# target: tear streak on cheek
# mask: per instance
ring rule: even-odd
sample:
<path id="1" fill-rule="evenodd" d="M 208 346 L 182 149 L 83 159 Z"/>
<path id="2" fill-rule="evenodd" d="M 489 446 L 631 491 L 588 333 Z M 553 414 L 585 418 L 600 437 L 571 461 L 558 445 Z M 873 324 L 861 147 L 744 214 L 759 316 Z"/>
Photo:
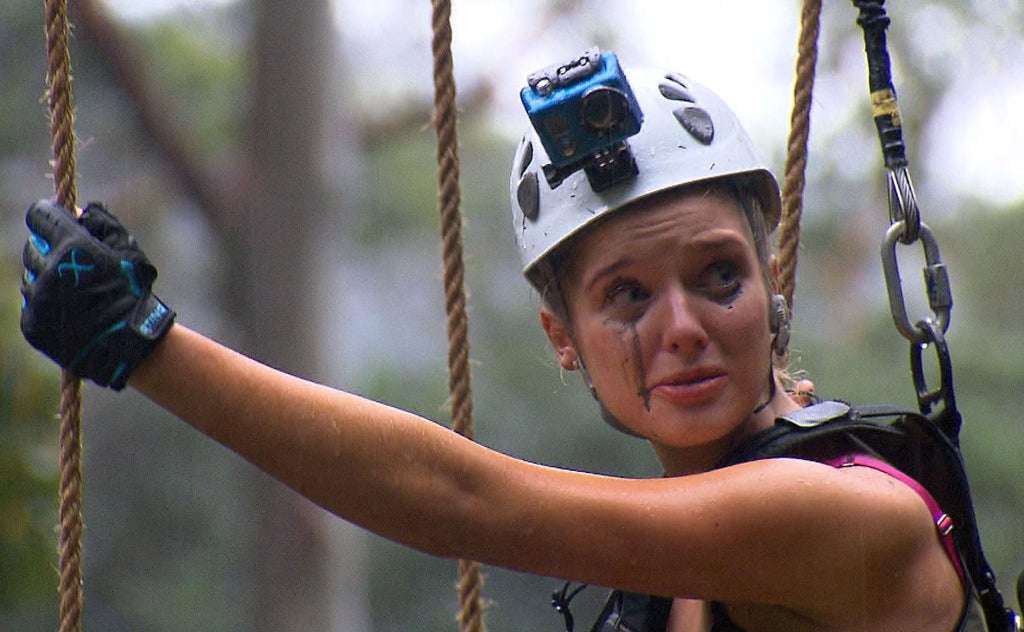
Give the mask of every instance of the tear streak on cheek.
<path id="1" fill-rule="evenodd" d="M 650 390 L 646 387 L 646 382 L 642 350 L 640 339 L 635 323 L 630 323 L 629 330 L 631 335 L 632 349 L 634 357 L 635 377 L 638 396 L 642 398 L 645 410 L 651 412 L 651 403 Z"/>

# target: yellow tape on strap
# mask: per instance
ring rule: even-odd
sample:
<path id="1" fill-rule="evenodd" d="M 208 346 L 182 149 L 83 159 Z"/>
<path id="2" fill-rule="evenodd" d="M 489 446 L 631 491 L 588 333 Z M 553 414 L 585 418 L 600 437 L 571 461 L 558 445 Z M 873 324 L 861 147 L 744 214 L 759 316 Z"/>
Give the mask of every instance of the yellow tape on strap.
<path id="1" fill-rule="evenodd" d="M 872 117 L 877 118 L 883 116 L 889 116 L 892 124 L 897 127 L 901 127 L 901 118 L 895 93 L 891 88 L 885 88 L 871 93 Z"/>

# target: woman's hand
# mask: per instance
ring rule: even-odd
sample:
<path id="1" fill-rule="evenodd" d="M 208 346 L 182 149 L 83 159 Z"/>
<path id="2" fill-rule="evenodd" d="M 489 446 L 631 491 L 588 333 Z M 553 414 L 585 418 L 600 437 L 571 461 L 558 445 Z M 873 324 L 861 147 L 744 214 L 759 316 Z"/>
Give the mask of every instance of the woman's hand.
<path id="1" fill-rule="evenodd" d="M 98 203 L 89 204 L 80 217 L 49 200 L 41 200 L 30 207 L 26 219 L 31 234 L 23 250 L 24 273 L 21 290 L 24 298 L 20 327 L 28 342 L 74 374 L 119 391 L 124 387 L 129 375 L 143 358 L 147 356 L 171 327 L 175 314 L 150 291 L 158 272 L 126 229 Z"/>

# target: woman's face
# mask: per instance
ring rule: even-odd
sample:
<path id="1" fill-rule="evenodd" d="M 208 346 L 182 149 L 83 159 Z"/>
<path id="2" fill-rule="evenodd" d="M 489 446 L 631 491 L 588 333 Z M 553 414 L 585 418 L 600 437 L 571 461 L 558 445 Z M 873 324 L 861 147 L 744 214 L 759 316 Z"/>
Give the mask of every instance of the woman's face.
<path id="1" fill-rule="evenodd" d="M 748 223 L 735 199 L 719 191 L 697 191 L 659 196 L 612 217 L 590 230 L 575 247 L 563 289 L 569 324 L 549 310 L 541 318 L 564 367 L 572 369 L 578 355 L 605 407 L 630 430 L 650 440 L 657 450 L 686 449 L 731 441 L 775 417 L 770 405 L 755 419 L 754 411 L 769 398 L 771 332 L 768 327 L 768 291 Z"/>

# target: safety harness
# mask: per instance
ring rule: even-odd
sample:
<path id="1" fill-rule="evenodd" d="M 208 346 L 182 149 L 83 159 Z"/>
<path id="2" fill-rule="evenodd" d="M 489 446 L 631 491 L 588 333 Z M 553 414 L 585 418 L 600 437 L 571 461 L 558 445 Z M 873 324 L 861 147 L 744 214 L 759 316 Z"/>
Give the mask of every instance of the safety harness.
<path id="1" fill-rule="evenodd" d="M 789 457 L 828 463 L 834 466 L 866 464 L 899 476 L 909 484 L 916 482 L 924 490 L 918 490 L 932 511 L 939 533 L 952 543 L 946 546 L 956 567 L 961 570 L 969 600 L 979 605 L 983 615 L 971 617 L 975 610 L 966 606 L 956 632 L 977 629 L 984 618 L 983 629 L 992 632 L 1013 632 L 1021 629 L 1018 614 L 1005 607 L 993 572 L 983 553 L 960 448 L 942 429 L 959 427 L 959 413 L 948 407 L 932 416 L 887 405 L 853 406 L 841 401 L 824 401 L 779 418 L 774 426 L 746 440 L 717 464 L 719 468 L 760 459 Z M 613 590 L 591 632 L 663 632 L 672 599 Z M 572 619 L 567 603 L 577 593 L 564 588 L 554 595 L 553 606 L 566 617 L 567 630 L 572 631 Z M 715 630 L 739 630 L 724 615 L 724 608 L 719 608 Z"/>

